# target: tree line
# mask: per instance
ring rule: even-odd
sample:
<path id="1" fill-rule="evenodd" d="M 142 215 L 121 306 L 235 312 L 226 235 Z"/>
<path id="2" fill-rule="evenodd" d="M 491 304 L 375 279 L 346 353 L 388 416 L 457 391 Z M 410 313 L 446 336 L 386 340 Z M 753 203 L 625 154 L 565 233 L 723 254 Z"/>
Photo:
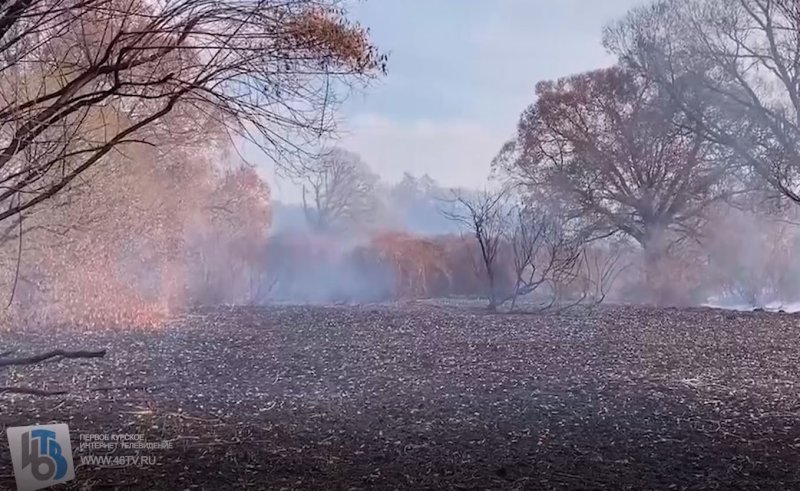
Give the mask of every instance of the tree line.
<path id="1" fill-rule="evenodd" d="M 547 290 L 552 300 L 566 284 L 572 298 L 604 299 L 612 289 L 611 283 L 620 276 L 625 285 L 614 289 L 620 299 L 660 303 L 697 303 L 712 295 L 729 296 L 754 304 L 772 297 L 800 294 L 790 253 L 800 242 L 791 228 L 792 203 L 798 203 L 798 135 L 800 92 L 800 29 L 797 2 L 786 0 L 658 0 L 637 8 L 604 29 L 603 45 L 618 58 L 614 66 L 537 83 L 535 100 L 520 116 L 515 137 L 504 145 L 492 163 L 493 181 L 484 192 L 438 190 L 441 214 L 461 227 L 466 237 L 475 242 L 476 267 L 483 273 L 492 309 L 538 290 Z M 371 223 L 386 225 L 379 180 L 357 155 L 336 149 L 302 166 L 296 177 L 302 188 L 305 219 L 313 230 L 328 231 Z M 516 279 L 509 289 L 507 275 L 509 268 Z"/>

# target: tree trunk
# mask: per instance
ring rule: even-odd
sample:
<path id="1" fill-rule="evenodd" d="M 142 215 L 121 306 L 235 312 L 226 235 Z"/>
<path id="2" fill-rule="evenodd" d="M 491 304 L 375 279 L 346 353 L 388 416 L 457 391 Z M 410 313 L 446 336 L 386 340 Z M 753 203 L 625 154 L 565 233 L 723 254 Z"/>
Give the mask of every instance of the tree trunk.
<path id="1" fill-rule="evenodd" d="M 510 310 L 513 311 L 515 310 L 517 300 L 520 294 L 520 285 L 518 281 L 514 287 L 514 291 L 512 301 L 510 306 Z"/>
<path id="2" fill-rule="evenodd" d="M 645 289 L 649 302 L 659 305 L 663 304 L 669 301 L 668 296 L 668 278 L 663 277 L 662 264 L 667 254 L 667 252 L 665 232 L 663 228 L 653 226 L 646 234 L 642 245 L 644 249 Z"/>
<path id="3" fill-rule="evenodd" d="M 487 260 L 486 264 L 488 280 L 489 280 L 489 304 L 488 309 L 494 313 L 497 309 L 497 295 L 495 283 L 494 272 L 491 266 Z"/>

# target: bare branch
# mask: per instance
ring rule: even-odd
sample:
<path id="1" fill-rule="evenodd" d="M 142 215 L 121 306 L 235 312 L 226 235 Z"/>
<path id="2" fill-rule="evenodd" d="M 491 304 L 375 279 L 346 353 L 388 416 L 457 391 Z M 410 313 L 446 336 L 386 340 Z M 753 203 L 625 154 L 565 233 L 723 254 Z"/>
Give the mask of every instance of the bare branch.
<path id="1" fill-rule="evenodd" d="M 17 358 L 12 358 L 0 359 L 0 367 L 26 365 L 36 364 L 54 358 L 66 358 L 70 359 L 85 358 L 100 358 L 106 356 L 106 350 L 90 351 L 80 350 L 82 351 L 68 351 L 59 349 L 44 353 L 27 357 Z"/>

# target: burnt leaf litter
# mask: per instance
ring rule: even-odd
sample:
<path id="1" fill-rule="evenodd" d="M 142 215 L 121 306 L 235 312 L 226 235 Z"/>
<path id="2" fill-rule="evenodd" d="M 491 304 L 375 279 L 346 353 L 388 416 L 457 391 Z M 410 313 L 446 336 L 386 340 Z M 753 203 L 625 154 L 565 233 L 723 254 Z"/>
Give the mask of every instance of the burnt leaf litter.
<path id="1" fill-rule="evenodd" d="M 160 330 L 83 332 L 64 328 L 0 334 L 0 351 L 29 354 L 51 349 L 108 349 L 103 359 L 54 361 L 0 370 L 0 385 L 71 391 L 65 396 L 0 395 L 0 427 L 63 422 L 70 424 L 77 478 L 60 489 L 630 489 L 788 489 L 800 487 L 800 369 L 798 365 L 800 317 L 791 314 L 726 312 L 709 309 L 665 309 L 607 306 L 588 312 L 537 314 L 492 314 L 475 309 L 427 303 L 393 305 L 313 307 L 309 306 L 225 307 L 194 310 Z M 170 441 L 173 449 L 141 451 L 157 459 L 154 465 L 103 468 L 80 464 L 80 456 L 95 452 L 78 449 L 80 434 L 137 433 L 153 442 Z M 0 490 L 15 487 L 5 436 L 0 447 Z"/>

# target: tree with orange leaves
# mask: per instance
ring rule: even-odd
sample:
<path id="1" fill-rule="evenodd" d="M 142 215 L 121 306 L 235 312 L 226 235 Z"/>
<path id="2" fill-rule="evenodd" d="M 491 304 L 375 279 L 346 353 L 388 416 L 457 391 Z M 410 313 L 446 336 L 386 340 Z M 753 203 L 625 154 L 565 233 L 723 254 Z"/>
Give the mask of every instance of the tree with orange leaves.
<path id="1" fill-rule="evenodd" d="M 365 29 L 349 23 L 337 1 L 295 0 L 169 0 L 157 3 L 138 0 L 19 0 L 0 4 L 0 55 L 5 60 L 0 75 L 0 214 L 0 237 L 14 229 L 19 216 L 69 187 L 91 167 L 105 162 L 114 150 L 136 144 L 153 144 L 151 129 L 172 112 L 197 112 L 220 124 L 233 137 L 252 141 L 283 166 L 302 151 L 305 143 L 333 129 L 332 108 L 340 99 L 335 88 L 344 83 L 366 79 L 382 71 L 384 59 L 369 42 Z M 182 130 L 199 132 L 204 129 L 185 119 Z"/>
<path id="2" fill-rule="evenodd" d="M 260 290 L 266 280 L 266 244 L 271 221 L 270 190 L 253 168 L 246 166 L 220 171 L 208 201 L 198 214 L 199 219 L 190 226 L 188 250 L 189 258 L 187 285 L 191 303 L 255 303 L 258 299 Z"/>
<path id="3" fill-rule="evenodd" d="M 211 288 L 224 296 L 204 299 L 231 302 L 245 300 L 252 287 L 248 274 L 258 271 L 270 222 L 269 189 L 252 168 L 246 166 L 224 170 L 214 163 L 225 155 L 202 157 L 199 148 L 192 148 L 186 140 L 181 147 L 162 152 L 169 142 L 157 147 L 141 147 L 87 173 L 91 178 L 67 190 L 40 206 L 23 221 L 22 235 L 6 242 L 0 250 L 4 262 L 9 264 L 4 283 L 18 282 L 12 304 L 17 321 L 69 322 L 95 326 L 144 325 L 159 322 L 170 310 L 179 309 Z M 13 274 L 15 260 L 21 264 L 17 275 Z M 22 245 L 22 254 L 17 256 L 18 245 Z"/>
<path id="4" fill-rule="evenodd" d="M 590 229 L 606 234 L 620 232 L 632 238 L 644 248 L 649 271 L 666 252 L 672 241 L 696 235 L 710 205 L 725 198 L 731 189 L 726 183 L 726 169 L 719 147 L 689 129 L 678 107 L 662 94 L 655 84 L 626 69 L 615 67 L 538 84 L 538 100 L 524 112 L 519 122 L 517 138 L 505 146 L 495 163 L 509 173 L 517 184 L 552 201 L 558 201 L 567 216 L 580 217 Z"/>

